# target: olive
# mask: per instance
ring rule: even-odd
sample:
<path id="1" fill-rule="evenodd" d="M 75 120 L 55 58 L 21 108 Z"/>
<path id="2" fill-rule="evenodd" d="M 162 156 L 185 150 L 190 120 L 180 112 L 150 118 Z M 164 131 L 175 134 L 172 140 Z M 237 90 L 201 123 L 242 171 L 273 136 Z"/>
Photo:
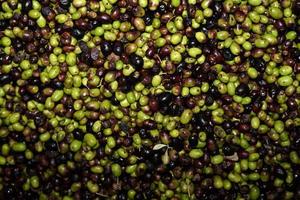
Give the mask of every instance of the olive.
<path id="1" fill-rule="evenodd" d="M 51 150 L 55 151 L 58 150 L 58 147 L 56 142 L 51 139 L 45 142 L 45 148 Z"/>
<path id="2" fill-rule="evenodd" d="M 101 43 L 101 51 L 104 56 L 109 56 L 107 55 L 111 54 L 112 50 L 112 47 L 110 43 L 106 41 L 105 41 Z"/>
<path id="3" fill-rule="evenodd" d="M 32 5 L 32 1 L 28 0 L 24 0 L 22 1 L 21 2 L 22 8 L 22 12 L 25 13 L 29 12 L 32 8 L 33 4 Z"/>
<path id="4" fill-rule="evenodd" d="M 80 39 L 83 38 L 84 34 L 85 33 L 81 30 L 77 28 L 73 28 L 75 29 L 72 29 L 72 34 L 76 39 Z"/>
<path id="5" fill-rule="evenodd" d="M 286 171 L 285 170 L 282 166 L 278 165 L 277 165 L 274 170 L 274 174 L 277 175 L 275 176 L 281 179 L 285 179 L 287 175 Z"/>
<path id="6" fill-rule="evenodd" d="M 6 84 L 9 83 L 10 83 L 11 79 L 9 74 L 0 74 L 0 84 L 1 86 Z"/>
<path id="7" fill-rule="evenodd" d="M 65 9 L 68 9 L 70 6 L 70 1 L 68 0 L 60 0 L 58 1 L 60 6 Z"/>
<path id="8" fill-rule="evenodd" d="M 149 11 L 147 11 L 143 18 L 146 26 L 150 26 L 152 24 L 153 18 L 153 14 Z"/>
<path id="9" fill-rule="evenodd" d="M 142 68 L 144 65 L 144 61 L 142 57 L 138 55 L 134 54 L 131 54 L 129 57 L 130 64 L 134 66 L 136 68 Z"/>
<path id="10" fill-rule="evenodd" d="M 157 96 L 158 101 L 160 106 L 165 107 L 165 106 L 169 107 L 168 106 L 171 102 L 173 98 L 173 97 L 172 93 L 168 92 L 164 92 L 160 94 Z"/>
<path id="11" fill-rule="evenodd" d="M 189 41 L 188 45 L 190 48 L 195 47 L 199 47 L 200 45 L 200 44 L 197 40 L 196 38 L 190 38 Z"/>
<path id="12" fill-rule="evenodd" d="M 116 41 L 113 47 L 113 52 L 117 55 L 121 56 L 123 54 L 124 48 L 122 43 L 117 41 L 117 43 Z"/>
<path id="13" fill-rule="evenodd" d="M 250 66 L 254 67 L 256 69 L 260 72 L 264 72 L 266 67 L 266 65 L 265 61 L 261 58 L 256 58 L 250 57 L 249 60 Z"/>
<path id="14" fill-rule="evenodd" d="M 158 7 L 158 12 L 161 13 L 166 13 L 167 9 L 167 8 L 166 4 L 162 3 L 160 3 L 160 5 Z"/>
<path id="15" fill-rule="evenodd" d="M 0 30 L 2 31 L 6 29 L 9 25 L 9 21 L 4 19 L 1 19 L 0 22 Z"/>
<path id="16" fill-rule="evenodd" d="M 1 168 L 0 199 L 65 199 L 83 200 L 96 199 L 176 199 L 300 199 L 300 171 L 298 166 L 300 162 L 299 90 L 300 55 L 299 44 L 299 2 L 286 0 L 269 2 L 260 0 L 237 1 L 185 0 L 107 0 L 102 2 L 81 0 L 42 0 L 38 1 L 22 0 L 1 1 L 0 38 L 0 137 L 1 148 L 0 161 Z"/>
<path id="17" fill-rule="evenodd" d="M 166 106 L 167 113 L 172 116 L 180 116 L 184 110 L 184 107 L 176 104 L 174 103 L 172 103 L 168 106 Z"/>
<path id="18" fill-rule="evenodd" d="M 189 140 L 189 144 L 191 148 L 192 148 L 196 147 L 198 143 L 198 139 L 197 135 L 192 135 L 194 136 L 190 136 Z"/>
<path id="19" fill-rule="evenodd" d="M 239 85 L 236 89 L 236 94 L 240 96 L 245 96 L 249 95 L 249 90 L 250 92 L 249 86 L 246 84 L 243 83 Z"/>
<path id="20" fill-rule="evenodd" d="M 225 143 L 223 146 L 222 152 L 223 150 L 224 155 L 229 156 L 233 155 L 234 154 L 234 150 L 230 145 Z"/>
<path id="21" fill-rule="evenodd" d="M 223 56 L 226 61 L 230 61 L 234 59 L 235 57 L 235 55 L 231 53 L 233 52 L 229 51 L 231 50 L 227 48 L 225 49 L 223 49 Z"/>
<path id="22" fill-rule="evenodd" d="M 209 106 L 213 104 L 214 100 L 215 99 L 211 96 L 207 96 L 205 99 L 205 104 Z"/>

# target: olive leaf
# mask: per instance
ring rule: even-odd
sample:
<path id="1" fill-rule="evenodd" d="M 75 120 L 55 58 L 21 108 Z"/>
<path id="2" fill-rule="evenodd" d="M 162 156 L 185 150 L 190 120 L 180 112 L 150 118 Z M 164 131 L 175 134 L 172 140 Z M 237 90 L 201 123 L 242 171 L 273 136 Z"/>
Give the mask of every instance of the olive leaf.
<path id="1" fill-rule="evenodd" d="M 238 161 L 239 159 L 238 154 L 235 152 L 233 155 L 229 156 L 225 156 L 224 158 L 228 160 L 234 161 Z"/>
<path id="2" fill-rule="evenodd" d="M 153 150 L 158 150 L 162 148 L 169 146 L 165 144 L 156 144 L 153 148 Z"/>
<path id="3" fill-rule="evenodd" d="M 167 151 L 163 154 L 165 155 L 162 155 L 162 158 L 161 156 L 163 164 L 165 165 L 169 164 L 170 160 L 168 150 L 165 150 Z"/>

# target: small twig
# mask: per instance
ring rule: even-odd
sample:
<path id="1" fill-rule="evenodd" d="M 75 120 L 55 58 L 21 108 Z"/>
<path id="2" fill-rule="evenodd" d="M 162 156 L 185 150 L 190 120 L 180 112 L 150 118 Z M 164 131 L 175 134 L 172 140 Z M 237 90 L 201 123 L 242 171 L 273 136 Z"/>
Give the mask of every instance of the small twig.
<path id="1" fill-rule="evenodd" d="M 100 193 L 95 193 L 99 196 L 100 196 L 108 198 L 110 196 Z"/>
<path id="2" fill-rule="evenodd" d="M 97 87 L 97 89 L 100 85 L 100 87 L 104 85 L 102 85 L 103 79 L 102 77 L 100 80 L 100 82 Z"/>
<path id="3" fill-rule="evenodd" d="M 188 189 L 187 187 L 188 192 L 188 196 L 191 197 L 190 190 L 189 184 L 190 185 L 189 183 L 188 185 Z"/>
<path id="4" fill-rule="evenodd" d="M 156 53 L 155 57 L 161 62 L 163 61 L 161 59 Z"/>
<path id="5" fill-rule="evenodd" d="M 61 152 L 59 144 L 57 140 L 57 138 L 55 141 L 57 145 L 58 151 Z"/>

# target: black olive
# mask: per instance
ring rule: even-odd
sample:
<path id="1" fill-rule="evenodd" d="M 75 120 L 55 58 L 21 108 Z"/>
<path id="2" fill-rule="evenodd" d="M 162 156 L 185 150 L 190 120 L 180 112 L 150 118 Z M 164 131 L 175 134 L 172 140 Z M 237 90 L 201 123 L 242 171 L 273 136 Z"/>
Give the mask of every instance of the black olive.
<path id="1" fill-rule="evenodd" d="M 72 30 L 72 34 L 76 39 L 80 39 L 84 37 L 85 34 L 84 31 L 81 30 L 77 28 L 73 28 Z"/>
<path id="2" fill-rule="evenodd" d="M 286 178 L 287 174 L 284 168 L 279 165 L 277 165 L 274 170 L 274 172 L 275 176 L 283 180 Z"/>
<path id="3" fill-rule="evenodd" d="M 0 22 L 0 31 L 2 31 L 6 29 L 9 25 L 9 21 L 4 19 L 1 19 Z"/>
<path id="4" fill-rule="evenodd" d="M 128 133 L 129 128 L 127 124 L 126 123 L 121 121 L 120 124 L 120 128 L 123 132 Z"/>
<path id="5" fill-rule="evenodd" d="M 21 70 L 17 68 L 13 68 L 10 73 L 13 81 L 16 81 L 21 78 Z"/>
<path id="6" fill-rule="evenodd" d="M 189 144 L 191 148 L 192 148 L 196 147 L 198 143 L 198 139 L 197 135 L 192 135 L 189 139 Z"/>
<path id="7" fill-rule="evenodd" d="M 41 114 L 37 114 L 34 119 L 36 125 L 39 126 L 43 126 L 45 123 L 47 119 L 46 118 L 43 114 L 39 113 Z"/>
<path id="8" fill-rule="evenodd" d="M 68 9 L 70 6 L 70 2 L 72 1 L 68 0 L 59 0 L 59 4 L 61 8 L 66 9 Z"/>
<path id="9" fill-rule="evenodd" d="M 189 48 L 194 47 L 198 47 L 200 44 L 197 40 L 196 38 L 189 38 L 189 43 L 188 44 Z"/>
<path id="10" fill-rule="evenodd" d="M 269 84 L 268 92 L 269 96 L 274 99 L 280 91 L 280 90 L 279 86 L 275 85 L 276 84 L 271 84 L 270 86 Z"/>
<path id="11" fill-rule="evenodd" d="M 115 96 L 116 95 L 112 95 L 112 97 L 110 97 L 110 100 L 113 105 L 118 106 L 119 104 L 119 102 Z"/>
<path id="12" fill-rule="evenodd" d="M 54 151 L 58 150 L 57 142 L 53 141 L 55 140 L 50 139 L 49 140 L 45 142 L 44 147 L 45 145 L 45 149 L 49 150 L 53 150 Z"/>
<path id="13" fill-rule="evenodd" d="M 122 92 L 127 93 L 131 91 L 132 89 L 132 85 L 126 84 L 128 85 L 123 85 L 118 88 L 122 91 Z"/>
<path id="14" fill-rule="evenodd" d="M 142 68 L 144 64 L 144 61 L 142 57 L 135 54 L 131 54 L 129 57 L 130 64 L 134 66 L 136 68 Z"/>
<path id="15" fill-rule="evenodd" d="M 171 102 L 173 98 L 173 94 L 169 92 L 164 92 L 160 94 L 159 94 L 157 98 L 158 101 L 160 106 L 165 107 L 163 106 L 168 106 Z"/>
<path id="16" fill-rule="evenodd" d="M 166 13 L 167 9 L 167 6 L 163 3 L 161 3 L 158 8 L 158 12 L 161 13 Z"/>
<path id="17" fill-rule="evenodd" d="M 26 162 L 26 159 L 24 155 L 19 153 L 16 153 L 15 158 L 16 163 L 19 164 L 24 164 L 22 163 Z M 17 177 L 21 174 L 19 174 L 20 172 L 19 170 L 18 173 L 14 172 L 14 176 Z M 14 168 L 17 169 L 19 168 Z"/>
<path id="18" fill-rule="evenodd" d="M 25 141 L 24 140 L 24 135 L 16 132 L 14 132 L 9 135 L 15 140 L 19 142 Z"/>
<path id="19" fill-rule="evenodd" d="M 64 83 L 57 80 L 53 80 L 50 85 L 51 85 L 52 88 L 57 89 L 63 89 L 64 87 Z"/>
<path id="20" fill-rule="evenodd" d="M 120 42 L 115 42 L 113 49 L 113 52 L 117 55 L 121 56 L 123 52 L 124 48 L 122 43 Z"/>
<path id="21" fill-rule="evenodd" d="M 127 193 L 126 195 L 125 191 L 120 192 L 117 196 L 117 200 L 126 200 L 127 198 Z"/>
<path id="22" fill-rule="evenodd" d="M 208 126 L 208 123 L 203 114 L 202 113 L 198 113 L 192 118 L 192 122 L 190 122 L 194 124 L 194 126 L 199 126 L 202 131 L 204 126 L 205 127 L 207 124 Z"/>
<path id="23" fill-rule="evenodd" d="M 39 199 L 39 194 L 37 192 L 31 191 L 27 191 L 25 194 L 25 198 L 24 196 L 25 200 L 35 200 Z"/>
<path id="24" fill-rule="evenodd" d="M 52 183 L 51 182 L 47 182 L 49 183 L 43 184 L 42 189 L 43 193 L 48 194 L 49 194 L 53 191 L 54 187 Z"/>
<path id="25" fill-rule="evenodd" d="M 250 188 L 249 187 L 248 185 L 243 185 L 241 186 L 240 187 L 240 191 L 242 194 L 246 194 L 249 193 Z"/>
<path id="26" fill-rule="evenodd" d="M 176 72 L 178 73 L 182 73 L 184 69 L 187 65 L 187 63 L 186 62 L 182 62 L 178 64 L 176 68 Z"/>
<path id="27" fill-rule="evenodd" d="M 0 86 L 2 86 L 6 84 L 10 83 L 11 79 L 11 78 L 9 74 L 1 74 L 0 77 Z"/>
<path id="28" fill-rule="evenodd" d="M 176 162 L 172 161 L 171 160 L 168 164 L 168 169 L 172 170 L 173 169 L 178 165 Z"/>
<path id="29" fill-rule="evenodd" d="M 212 85 L 209 89 L 209 93 L 212 98 L 218 98 L 220 95 L 219 91 L 217 87 L 213 85 L 213 87 Z"/>
<path id="30" fill-rule="evenodd" d="M 101 51 L 104 56 L 109 56 L 107 55 L 111 54 L 112 50 L 112 47 L 110 43 L 106 41 L 103 41 L 101 44 Z"/>
<path id="31" fill-rule="evenodd" d="M 86 128 L 87 132 L 91 133 L 95 133 L 94 132 L 92 128 L 94 123 L 92 120 L 89 120 L 86 125 Z"/>
<path id="32" fill-rule="evenodd" d="M 153 18 L 153 13 L 149 11 L 147 11 L 143 18 L 146 26 L 150 26 L 152 23 L 154 16 Z"/>
<path id="33" fill-rule="evenodd" d="M 236 95 L 243 96 L 243 97 L 249 95 L 249 90 L 250 92 L 249 86 L 247 84 L 241 83 L 236 89 Z"/>
<path id="34" fill-rule="evenodd" d="M 170 146 L 174 148 L 175 150 L 180 151 L 183 147 L 184 143 L 183 145 L 184 142 L 182 138 L 172 138 L 170 144 Z"/>
<path id="35" fill-rule="evenodd" d="M 207 106 L 211 106 L 214 102 L 214 98 L 212 96 L 208 95 L 208 97 L 207 95 L 205 99 L 205 103 Z"/>
<path id="36" fill-rule="evenodd" d="M 144 175 L 143 179 L 144 177 L 144 180 L 151 181 L 152 175 L 150 171 L 150 173 L 148 172 Z"/>
<path id="37" fill-rule="evenodd" d="M 214 4 L 213 9 L 214 13 L 221 14 L 223 9 L 223 7 L 222 2 L 216 1 L 214 1 L 213 4 Z"/>
<path id="38" fill-rule="evenodd" d="M 10 63 L 11 57 L 11 56 L 4 54 L 2 54 L 0 58 L 0 64 L 1 64 L 5 65 Z"/>
<path id="39" fill-rule="evenodd" d="M 218 195 L 218 193 L 216 190 L 215 193 L 209 193 L 206 197 L 205 199 L 210 200 L 216 200 L 220 199 Z"/>
<path id="40" fill-rule="evenodd" d="M 67 163 L 65 162 L 67 162 L 67 158 L 65 154 L 60 154 L 57 158 L 56 156 L 56 160 L 57 164 Z"/>
<path id="41" fill-rule="evenodd" d="M 16 39 L 12 40 L 12 44 L 13 48 L 17 51 L 19 51 L 23 49 L 24 49 L 24 43 L 21 39 L 15 38 Z M 20 60 L 25 56 L 20 56 L 20 54 L 16 54 L 14 60 L 15 62 L 15 60 L 19 62 L 18 63 L 22 62 Z"/>
<path id="42" fill-rule="evenodd" d="M 174 103 L 172 103 L 168 106 L 166 106 L 167 109 L 166 110 L 168 114 L 173 116 L 177 116 L 181 115 L 184 109 L 184 107 L 176 104 Z"/>
<path id="43" fill-rule="evenodd" d="M 86 43 L 87 42 L 85 42 L 81 40 L 80 42 L 79 40 L 79 46 L 82 52 L 84 53 L 88 53 L 89 52 L 89 48 Z"/>
<path id="44" fill-rule="evenodd" d="M 146 139 L 148 136 L 148 134 L 146 130 L 147 129 L 141 128 L 139 132 L 140 137 L 144 139 Z"/>
<path id="45" fill-rule="evenodd" d="M 142 193 L 137 193 L 135 196 L 135 200 L 144 200 L 144 197 Z"/>
<path id="46" fill-rule="evenodd" d="M 39 59 L 38 56 L 34 55 L 31 55 L 29 58 L 30 63 L 32 64 L 36 64 L 37 63 Z"/>
<path id="47" fill-rule="evenodd" d="M 300 2 L 298 1 L 294 1 L 292 8 L 293 12 L 295 15 L 299 16 L 300 10 Z"/>
<path id="48" fill-rule="evenodd" d="M 32 78 L 34 77 L 30 78 L 28 82 L 33 85 L 37 85 L 41 86 L 42 84 L 40 80 L 41 79 L 36 78 Z"/>
<path id="49" fill-rule="evenodd" d="M 184 26 L 187 27 L 191 26 L 192 24 L 192 19 L 188 17 L 185 17 L 183 20 Z"/>
<path id="50" fill-rule="evenodd" d="M 42 15 L 45 17 L 46 17 L 52 13 L 52 11 L 50 7 L 43 7 L 41 11 Z"/>
<path id="51" fill-rule="evenodd" d="M 151 158 L 151 161 L 155 164 L 161 163 L 161 157 L 160 153 L 156 152 L 155 152 Z"/>
<path id="52" fill-rule="evenodd" d="M 170 172 L 167 172 L 163 174 L 161 178 L 162 178 L 162 182 L 166 183 L 164 184 L 169 184 L 171 182 L 172 178 L 172 176 Z"/>
<path id="53" fill-rule="evenodd" d="M 14 198 L 16 194 L 16 188 L 10 185 L 8 185 L 4 187 L 3 190 L 4 196 L 7 198 L 12 198 L 13 197 Z"/>
<path id="54" fill-rule="evenodd" d="M 207 74 L 208 78 L 207 76 L 208 80 L 209 83 L 213 83 L 214 80 L 217 79 L 217 74 L 213 72 L 210 72 Z M 213 84 L 212 88 L 213 90 L 217 90 L 217 89 Z M 219 93 L 215 94 L 218 95 L 218 94 Z"/>
<path id="55" fill-rule="evenodd" d="M 231 53 L 230 49 L 226 48 L 224 49 L 223 50 L 223 56 L 226 61 L 230 61 L 234 59 L 235 57 L 234 53 L 233 55 L 232 52 Z"/>
<path id="56" fill-rule="evenodd" d="M 265 61 L 261 58 L 256 58 L 250 57 L 249 60 L 250 66 L 255 68 L 256 69 L 258 70 L 256 71 L 263 72 L 264 72 L 266 67 L 266 65 Z"/>
<path id="57" fill-rule="evenodd" d="M 230 156 L 234 154 L 234 150 L 229 144 L 225 143 L 223 146 L 223 149 L 222 149 L 225 156 Z"/>
<path id="58" fill-rule="evenodd" d="M 32 1 L 30 0 L 23 0 L 21 1 L 22 9 L 23 14 L 24 13 L 28 13 L 32 8 Z"/>
<path id="59" fill-rule="evenodd" d="M 248 104 L 244 106 L 244 113 L 247 114 L 251 113 L 252 109 L 252 105 L 250 104 Z"/>
<path id="60" fill-rule="evenodd" d="M 141 151 L 142 156 L 147 159 L 153 155 L 153 154 L 152 150 L 151 150 L 147 148 L 142 148 Z"/>
<path id="61" fill-rule="evenodd" d="M 300 61 L 300 50 L 295 48 L 292 49 L 292 54 L 295 60 L 299 63 Z"/>
<path id="62" fill-rule="evenodd" d="M 217 24 L 216 21 L 216 19 L 212 17 L 210 18 L 208 18 L 206 23 L 206 27 L 207 29 L 211 29 L 217 26 L 215 25 Z"/>

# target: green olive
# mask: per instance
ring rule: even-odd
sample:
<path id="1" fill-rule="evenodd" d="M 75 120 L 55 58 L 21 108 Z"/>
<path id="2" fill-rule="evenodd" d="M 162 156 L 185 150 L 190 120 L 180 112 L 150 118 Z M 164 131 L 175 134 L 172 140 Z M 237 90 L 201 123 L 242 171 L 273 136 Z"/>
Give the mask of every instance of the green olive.
<path id="1" fill-rule="evenodd" d="M 203 156 L 204 153 L 203 152 L 201 149 L 193 149 L 189 152 L 189 156 L 194 159 L 197 159 Z"/>
<path id="2" fill-rule="evenodd" d="M 89 133 L 88 133 L 84 135 L 84 140 L 87 144 L 88 146 L 93 147 L 98 143 L 98 142 L 96 138 L 93 134 Z"/>
<path id="3" fill-rule="evenodd" d="M 111 166 L 111 168 L 113 175 L 117 177 L 121 176 L 122 172 L 121 166 L 119 164 L 115 163 L 114 162 Z"/>

